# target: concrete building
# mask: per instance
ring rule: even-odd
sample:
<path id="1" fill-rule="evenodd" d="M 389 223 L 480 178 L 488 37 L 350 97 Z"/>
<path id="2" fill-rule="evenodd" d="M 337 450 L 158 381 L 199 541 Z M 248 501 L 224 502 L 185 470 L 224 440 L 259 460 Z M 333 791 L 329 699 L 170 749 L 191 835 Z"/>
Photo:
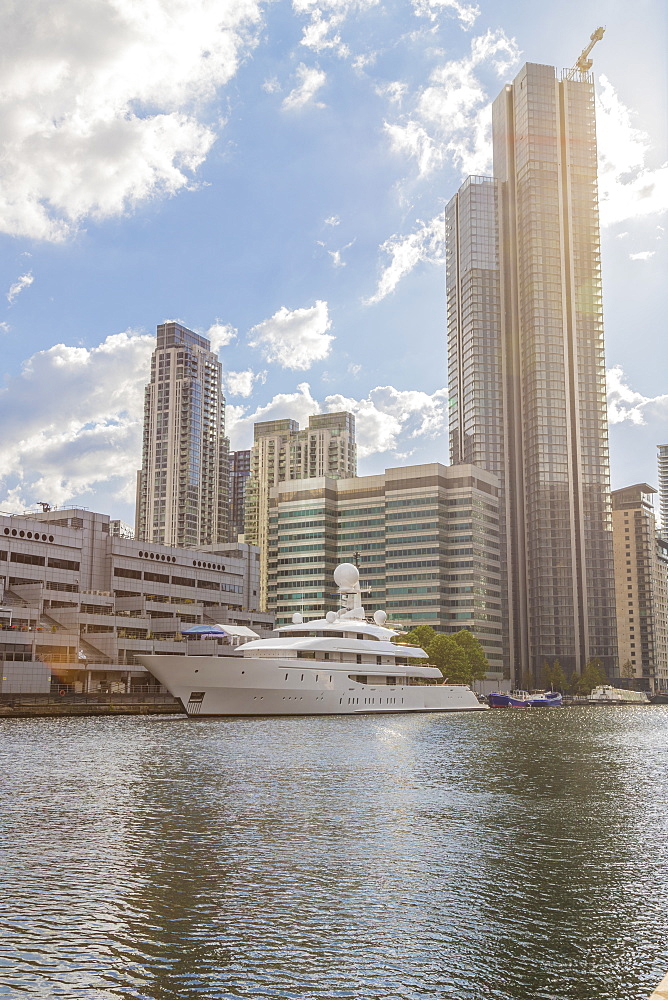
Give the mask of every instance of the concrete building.
<path id="1" fill-rule="evenodd" d="M 668 444 L 657 445 L 658 453 L 658 476 L 659 498 L 659 529 L 663 537 L 668 538 Z"/>
<path id="2" fill-rule="evenodd" d="M 245 501 L 245 541 L 258 546 L 260 550 L 260 609 L 267 610 L 268 515 L 270 490 L 284 481 L 315 478 L 326 476 L 333 479 L 348 478 L 356 475 L 357 465 L 354 416 L 346 411 L 310 416 L 307 428 L 301 429 L 296 421 L 288 419 L 256 423 L 254 427 L 254 443 L 251 453 L 251 473 L 247 483 Z"/>
<path id="3" fill-rule="evenodd" d="M 240 535 L 244 536 L 245 502 L 246 488 L 250 473 L 250 450 L 243 450 L 230 453 L 230 500 L 229 533 L 230 541 L 236 542 Z"/>
<path id="4" fill-rule="evenodd" d="M 652 498 L 657 491 L 647 484 L 637 484 L 612 492 L 612 511 L 617 608 L 620 673 L 622 681 L 646 690 L 668 690 L 668 545 L 656 533 Z"/>
<path id="5" fill-rule="evenodd" d="M 229 443 L 225 435 L 225 401 L 222 391 L 222 367 L 208 340 L 173 321 L 157 326 L 157 345 L 152 357 L 150 381 L 145 391 L 142 469 L 138 472 L 135 538 L 169 546 L 195 547 L 228 541 L 229 492 Z"/>
<path id="6" fill-rule="evenodd" d="M 269 515 L 268 598 L 278 625 L 289 621 L 297 610 L 308 620 L 340 608 L 332 573 L 339 561 L 358 563 L 365 607 L 370 611 L 385 610 L 391 622 L 410 628 L 425 623 L 444 633 L 468 628 L 480 639 L 491 665 L 490 677 L 498 684 L 503 678 L 500 570 L 498 528 L 498 480 L 492 474 L 471 466 L 443 466 L 436 463 L 388 470 L 382 475 L 340 479 L 325 477 L 280 483 L 271 490 Z"/>
<path id="7" fill-rule="evenodd" d="M 559 659 L 565 671 L 581 670 L 591 657 L 600 657 L 610 675 L 617 670 L 617 654 L 602 315 L 593 76 L 576 69 L 557 75 L 553 67 L 527 63 L 493 104 L 494 178 L 469 178 L 447 207 L 447 280 L 452 462 L 473 461 L 501 475 L 501 514 L 508 663 L 517 679 L 538 675 L 544 660 Z"/>
<path id="8" fill-rule="evenodd" d="M 151 683 L 150 675 L 134 661 L 136 654 L 157 651 L 184 653 L 187 647 L 181 631 L 195 624 L 223 623 L 248 625 L 263 636 L 273 627 L 273 618 L 257 613 L 259 582 L 259 552 L 247 545 L 220 545 L 215 553 L 160 545 L 111 535 L 109 516 L 75 508 L 25 515 L 0 515 L 0 658 L 2 665 L 0 692 L 49 691 L 53 686 L 68 691 L 117 691 Z M 216 650 L 216 639 L 207 641 Z M 198 651 L 209 648 L 203 642 Z"/>

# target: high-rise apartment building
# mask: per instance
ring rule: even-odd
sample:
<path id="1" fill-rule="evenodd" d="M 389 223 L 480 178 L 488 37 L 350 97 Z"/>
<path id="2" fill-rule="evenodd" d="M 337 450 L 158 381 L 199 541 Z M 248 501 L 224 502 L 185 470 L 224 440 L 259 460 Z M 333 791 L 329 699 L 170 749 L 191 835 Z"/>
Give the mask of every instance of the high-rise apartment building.
<path id="1" fill-rule="evenodd" d="M 230 471 L 229 490 L 230 500 L 229 531 L 230 541 L 236 542 L 239 535 L 244 535 L 245 499 L 247 482 L 250 476 L 250 457 L 251 453 L 249 449 L 230 453 Z"/>
<path id="2" fill-rule="evenodd" d="M 307 428 L 301 429 L 296 421 L 289 419 L 262 422 L 254 424 L 254 443 L 251 453 L 251 475 L 247 482 L 245 502 L 245 541 L 260 547 L 260 607 L 264 610 L 267 606 L 268 514 L 270 489 L 283 481 L 327 476 L 334 479 L 356 476 L 357 468 L 354 415 L 345 411 L 310 416 Z"/>
<path id="3" fill-rule="evenodd" d="M 658 451 L 658 476 L 659 498 L 659 529 L 663 537 L 668 538 L 668 444 L 657 445 Z"/>
<path id="4" fill-rule="evenodd" d="M 451 403 L 451 461 L 475 461 L 501 476 L 502 548 L 506 584 L 507 664 L 518 679 L 538 675 L 544 661 L 558 659 L 566 671 L 581 670 L 589 659 L 598 656 L 611 674 L 617 667 L 617 654 L 604 365 L 593 78 L 587 72 L 567 71 L 558 77 L 553 67 L 527 64 L 493 104 L 494 178 L 468 178 L 446 211 L 449 371 Z"/>
<path id="5" fill-rule="evenodd" d="M 633 680 L 634 686 L 649 690 L 668 691 L 668 546 L 656 533 L 652 497 L 657 491 L 647 484 L 636 484 L 612 492 L 612 510 L 620 672 L 623 681 Z"/>
<path id="6" fill-rule="evenodd" d="M 135 538 L 182 548 L 228 542 L 228 521 L 229 443 L 225 435 L 225 401 L 222 391 L 222 367 L 207 339 L 174 322 L 157 326 L 157 345 L 152 357 L 150 381 L 145 392 L 142 468 L 138 473 Z"/>
<path id="7" fill-rule="evenodd" d="M 340 601 L 332 575 L 339 562 L 353 562 L 359 566 L 364 604 L 368 611 L 385 610 L 390 620 L 408 628 L 427 623 L 440 632 L 450 633 L 468 629 L 478 637 L 490 662 L 490 679 L 497 688 L 503 676 L 500 566 L 498 526 L 498 477 L 469 465 L 445 466 L 435 463 L 384 470 L 384 474 L 335 480 L 327 477 L 282 483 L 271 490 L 269 516 L 268 603 L 279 625 L 289 622 L 296 611 L 309 620 L 339 609 Z"/>

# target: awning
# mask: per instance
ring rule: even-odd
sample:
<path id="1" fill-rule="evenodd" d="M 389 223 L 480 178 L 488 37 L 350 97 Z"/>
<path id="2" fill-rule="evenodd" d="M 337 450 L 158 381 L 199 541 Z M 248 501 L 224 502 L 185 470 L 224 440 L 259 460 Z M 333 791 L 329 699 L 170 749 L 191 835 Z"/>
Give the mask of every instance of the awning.
<path id="1" fill-rule="evenodd" d="M 195 626 L 186 630 L 182 630 L 182 634 L 186 636 L 221 635 L 252 638 L 259 638 L 259 634 L 255 632 L 246 626 L 222 624 L 214 624 L 210 625 L 201 625 Z"/>

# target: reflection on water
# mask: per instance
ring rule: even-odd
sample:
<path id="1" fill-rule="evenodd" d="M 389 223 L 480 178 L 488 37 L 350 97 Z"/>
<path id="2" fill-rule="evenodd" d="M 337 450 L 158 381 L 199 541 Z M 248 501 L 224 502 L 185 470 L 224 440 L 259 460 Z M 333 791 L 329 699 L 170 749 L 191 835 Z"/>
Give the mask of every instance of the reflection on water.
<path id="1" fill-rule="evenodd" d="M 485 714 L 246 720 L 118 718 L 0 721 L 2 768 L 0 939 L 0 996 L 207 1000 L 211 998 L 462 998 L 511 1000 L 644 1000 L 668 969 L 668 708 L 632 707 Z"/>

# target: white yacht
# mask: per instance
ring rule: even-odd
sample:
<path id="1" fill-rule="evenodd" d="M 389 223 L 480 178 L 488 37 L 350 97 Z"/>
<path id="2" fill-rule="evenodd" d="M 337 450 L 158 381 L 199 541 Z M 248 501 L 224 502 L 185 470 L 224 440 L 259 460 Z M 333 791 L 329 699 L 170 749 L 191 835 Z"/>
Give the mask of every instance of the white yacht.
<path id="1" fill-rule="evenodd" d="M 464 711 L 486 709 L 469 686 L 444 682 L 440 669 L 407 661 L 429 659 L 419 647 L 397 645 L 389 640 L 400 633 L 385 626 L 386 612 L 376 611 L 371 622 L 366 620 L 361 598 L 358 569 L 345 562 L 334 571 L 334 580 L 340 589 L 344 606 L 339 612 L 329 612 L 325 618 L 304 623 L 300 614 L 293 615 L 293 624 L 276 629 L 276 638 L 251 640 L 235 648 L 234 655 L 137 655 L 137 659 L 176 697 L 182 701 L 188 715 L 227 716 L 306 715 Z"/>

